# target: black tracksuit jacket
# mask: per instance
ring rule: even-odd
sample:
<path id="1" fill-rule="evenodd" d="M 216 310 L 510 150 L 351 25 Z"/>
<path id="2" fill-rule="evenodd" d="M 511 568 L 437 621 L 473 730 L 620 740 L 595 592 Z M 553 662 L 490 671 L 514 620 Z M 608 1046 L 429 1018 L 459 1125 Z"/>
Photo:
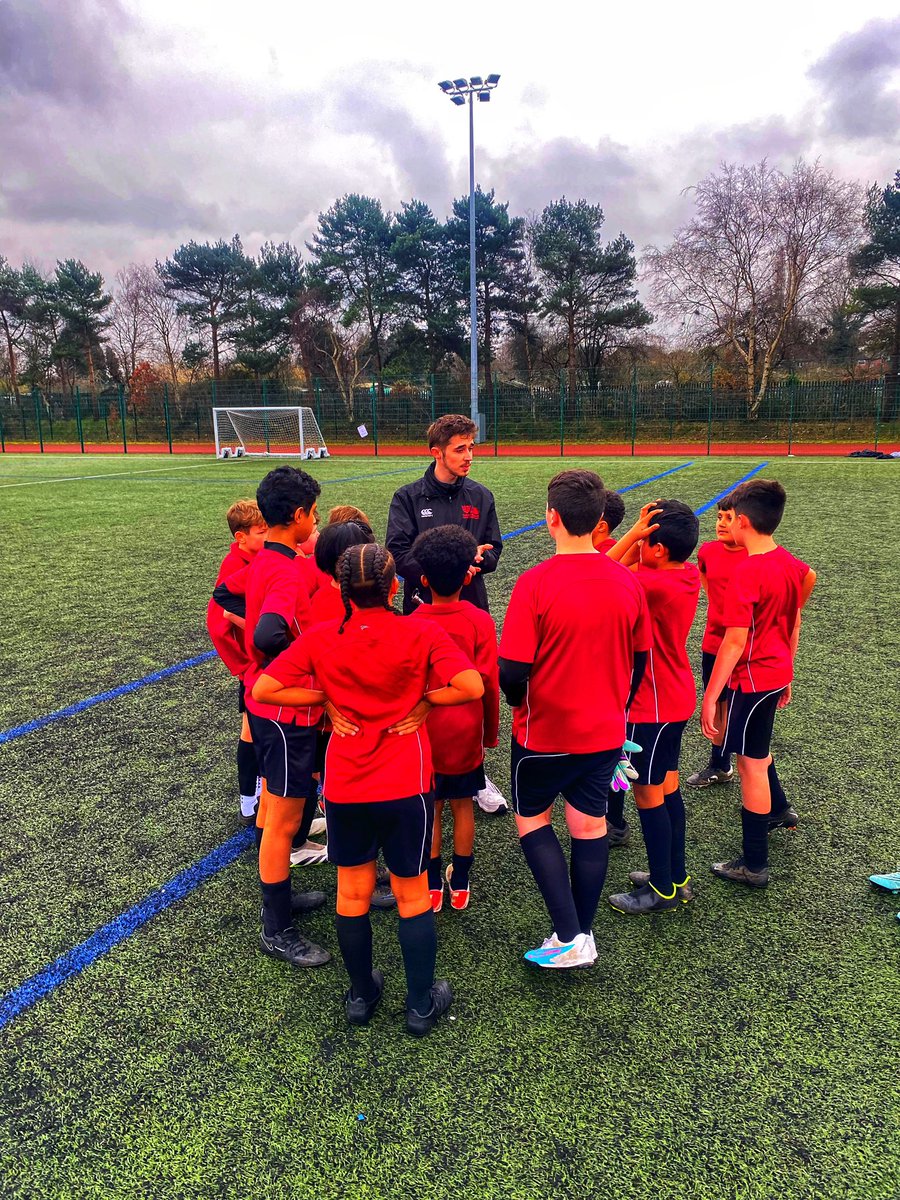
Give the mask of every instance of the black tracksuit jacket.
<path id="1" fill-rule="evenodd" d="M 457 525 L 472 533 L 478 545 L 490 544 L 492 548 L 485 551 L 480 573 L 463 590 L 461 597 L 485 611 L 489 611 L 484 575 L 496 569 L 502 548 L 500 529 L 493 495 L 490 490 L 470 478 L 458 479 L 452 484 L 444 484 L 436 479 L 434 462 L 420 479 L 397 490 L 392 500 L 387 523 L 386 544 L 395 559 L 398 573 L 404 580 L 403 613 L 407 614 L 416 608 L 421 600 L 430 601 L 430 592 L 419 582 L 423 571 L 411 556 L 411 548 L 417 534 L 441 525 Z"/>

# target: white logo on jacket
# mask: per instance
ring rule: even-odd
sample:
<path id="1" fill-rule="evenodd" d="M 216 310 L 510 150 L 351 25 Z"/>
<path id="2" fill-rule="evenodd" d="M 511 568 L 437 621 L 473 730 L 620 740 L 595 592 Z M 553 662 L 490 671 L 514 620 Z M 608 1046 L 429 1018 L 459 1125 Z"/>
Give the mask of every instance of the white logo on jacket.
<path id="1" fill-rule="evenodd" d="M 421 518 L 428 518 L 433 517 L 433 512 L 431 508 L 423 508 L 420 513 Z"/>

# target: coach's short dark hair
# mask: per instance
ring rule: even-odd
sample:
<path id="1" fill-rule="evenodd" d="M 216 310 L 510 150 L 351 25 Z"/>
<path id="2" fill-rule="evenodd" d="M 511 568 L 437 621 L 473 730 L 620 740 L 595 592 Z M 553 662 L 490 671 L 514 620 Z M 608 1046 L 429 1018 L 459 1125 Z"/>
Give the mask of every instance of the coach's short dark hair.
<path id="1" fill-rule="evenodd" d="M 369 525 L 359 521 L 331 522 L 322 529 L 316 542 L 314 553 L 316 565 L 322 572 L 335 578 L 338 561 L 345 550 L 354 545 L 375 544 L 374 533 Z"/>
<path id="2" fill-rule="evenodd" d="M 271 471 L 263 478 L 257 490 L 257 504 L 268 526 L 289 525 L 297 509 L 302 508 L 306 513 L 310 512 L 321 490 L 318 482 L 303 470 L 290 466 L 282 466 Z"/>
<path id="3" fill-rule="evenodd" d="M 736 514 L 746 516 L 753 529 L 757 532 L 770 535 L 774 533 L 782 518 L 786 502 L 786 492 L 782 485 L 776 480 L 753 479 L 738 485 L 730 494 L 726 501 Z"/>
<path id="4" fill-rule="evenodd" d="M 601 478 L 593 471 L 581 469 L 570 469 L 558 473 L 550 482 L 548 489 L 548 507 L 557 512 L 567 532 L 574 536 L 582 536 L 593 531 L 603 515 L 606 501 L 606 492 Z"/>
<path id="5" fill-rule="evenodd" d="M 625 516 L 625 504 L 619 493 L 614 491 L 607 491 L 603 514 L 603 519 L 606 523 L 610 533 L 620 526 Z"/>
<path id="6" fill-rule="evenodd" d="M 448 414 L 437 418 L 429 427 L 427 433 L 429 451 L 436 447 L 442 449 L 446 447 L 454 436 L 474 436 L 476 432 L 476 426 L 470 417 L 459 414 Z"/>
<path id="7" fill-rule="evenodd" d="M 440 597 L 452 596 L 462 588 L 468 569 L 473 564 L 477 551 L 477 541 L 470 532 L 458 526 L 444 525 L 422 532 L 414 541 L 411 552 L 413 558 L 420 566 L 433 592 Z"/>
<path id="8" fill-rule="evenodd" d="M 661 500 L 654 506 L 661 510 L 652 520 L 660 527 L 648 535 L 649 545 L 662 544 L 668 550 L 671 561 L 680 562 L 686 561 L 696 547 L 699 537 L 699 520 L 691 508 L 680 500 Z"/>

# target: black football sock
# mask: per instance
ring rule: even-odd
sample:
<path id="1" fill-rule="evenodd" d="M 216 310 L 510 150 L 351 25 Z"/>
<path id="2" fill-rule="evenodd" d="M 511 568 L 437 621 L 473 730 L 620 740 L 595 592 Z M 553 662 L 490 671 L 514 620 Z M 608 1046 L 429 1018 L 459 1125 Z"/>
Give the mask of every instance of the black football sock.
<path id="1" fill-rule="evenodd" d="M 667 806 L 663 804 L 649 809 L 638 809 L 647 855 L 651 885 L 662 897 L 669 898 L 674 894 L 674 884 L 672 879 L 671 860 L 672 832 Z"/>
<path id="2" fill-rule="evenodd" d="M 665 807 L 669 815 L 671 834 L 671 871 L 673 883 L 679 885 L 685 882 L 687 878 L 685 855 L 686 829 L 686 813 L 683 798 L 679 788 L 665 796 L 664 801 Z"/>
<path id="3" fill-rule="evenodd" d="M 398 934 L 405 969 L 407 985 L 406 1006 L 423 1015 L 431 1011 L 432 1004 L 430 992 L 434 981 L 437 942 L 434 912 L 429 908 L 426 912 L 410 918 L 400 918 Z"/>
<path id="4" fill-rule="evenodd" d="M 610 788 L 607 798 L 607 811 L 606 815 L 608 823 L 613 825 L 620 829 L 625 825 L 624 809 L 625 793 L 620 791 L 614 791 Z"/>
<path id="5" fill-rule="evenodd" d="M 263 902 L 263 920 L 265 933 L 270 936 L 286 929 L 291 925 L 291 886 L 289 878 L 274 884 L 261 883 Z"/>
<path id="6" fill-rule="evenodd" d="M 746 866 L 752 871 L 758 871 L 768 866 L 768 827 L 770 814 L 758 814 L 742 807 L 743 851 L 743 856 Z"/>
<path id="7" fill-rule="evenodd" d="M 572 838 L 570 874 L 572 892 L 581 932 L 590 934 L 605 881 L 609 859 L 608 835 L 599 838 L 589 839 Z"/>
<path id="8" fill-rule="evenodd" d="M 450 878 L 450 885 L 453 890 L 465 890 L 469 888 L 469 876 L 473 861 L 474 855 L 458 855 L 454 853 L 452 857 L 452 870 Z"/>
<path id="9" fill-rule="evenodd" d="M 257 853 L 259 853 L 264 830 L 258 825 L 254 825 L 254 837 Z"/>
<path id="10" fill-rule="evenodd" d="M 239 792 L 242 797 L 255 797 L 258 772 L 255 748 L 252 742 L 239 740 L 237 750 L 237 768 L 239 788 Z"/>
<path id="11" fill-rule="evenodd" d="M 713 746 L 711 751 L 709 767 L 717 770 L 728 771 L 731 769 L 731 754 L 725 752 L 724 747 Z"/>
<path id="12" fill-rule="evenodd" d="M 308 794 L 306 798 L 300 824 L 292 842 L 293 849 L 303 846 L 308 839 L 312 822 L 315 817 L 317 810 L 318 799 L 317 782 L 313 780 Z"/>
<path id="13" fill-rule="evenodd" d="M 776 770 L 774 760 L 769 765 L 767 770 L 771 799 L 771 816 L 774 816 L 784 811 L 788 806 L 788 802 Z"/>
<path id="14" fill-rule="evenodd" d="M 368 914 L 353 917 L 337 914 L 335 920 L 338 941 L 342 957 L 351 982 L 353 998 L 370 1002 L 376 997 L 377 990 L 372 979 L 372 932 L 370 919 Z"/>
<path id="15" fill-rule="evenodd" d="M 581 930 L 564 853 L 552 827 L 548 824 L 525 835 L 520 840 L 525 857 L 546 905 L 557 936 L 562 943 L 572 942 Z"/>
<path id="16" fill-rule="evenodd" d="M 430 890 L 441 890 L 443 881 L 442 872 L 443 865 L 441 856 L 429 858 L 427 870 L 428 876 L 428 885 Z"/>

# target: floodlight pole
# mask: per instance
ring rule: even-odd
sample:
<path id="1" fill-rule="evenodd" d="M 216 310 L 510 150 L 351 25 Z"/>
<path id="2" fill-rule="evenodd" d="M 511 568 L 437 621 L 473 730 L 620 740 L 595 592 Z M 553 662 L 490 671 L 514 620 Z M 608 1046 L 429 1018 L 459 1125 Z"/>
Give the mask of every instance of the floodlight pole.
<path id="1" fill-rule="evenodd" d="M 483 79 L 479 76 L 442 81 L 438 86 L 458 107 L 468 101 L 469 111 L 469 260 L 470 282 L 469 294 L 470 304 L 470 410 L 478 439 L 483 440 L 485 431 L 482 416 L 479 410 L 478 380 L 477 315 L 475 179 L 474 156 L 474 101 L 477 94 L 479 101 L 488 101 L 501 76 L 493 74 Z"/>
<path id="2" fill-rule="evenodd" d="M 469 117 L 469 244 L 470 296 L 470 416 L 476 427 L 476 436 L 480 442 L 484 435 L 479 407 L 478 380 L 477 314 L 476 257 L 475 171 L 474 166 L 474 94 L 470 89 L 468 97 Z"/>

